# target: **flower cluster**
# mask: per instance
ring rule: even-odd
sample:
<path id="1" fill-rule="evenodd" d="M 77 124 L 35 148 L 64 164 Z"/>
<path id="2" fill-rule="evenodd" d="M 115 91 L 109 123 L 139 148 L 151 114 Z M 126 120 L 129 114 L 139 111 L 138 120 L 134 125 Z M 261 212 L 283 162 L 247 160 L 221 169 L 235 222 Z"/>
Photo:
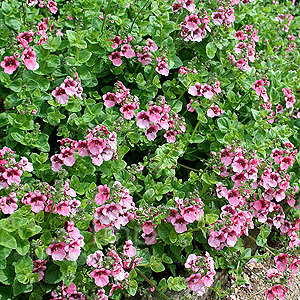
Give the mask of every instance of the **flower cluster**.
<path id="1" fill-rule="evenodd" d="M 58 292 L 54 291 L 51 292 L 51 297 L 53 297 L 49 300 L 85 300 L 87 299 L 84 293 L 80 292 L 77 291 L 77 286 L 72 282 L 70 286 L 68 287 L 67 287 L 64 282 L 63 285 L 61 287 L 61 291 Z M 105 298 L 99 299 L 104 300 L 108 300 Z"/>
<path id="2" fill-rule="evenodd" d="M 253 29 L 253 25 L 246 25 L 243 30 L 241 30 L 237 31 L 234 35 L 239 41 L 240 42 L 235 45 L 235 53 L 237 57 L 230 53 L 228 58 L 231 62 L 231 64 L 233 64 L 237 67 L 242 71 L 249 71 L 250 69 L 249 62 L 254 62 L 255 58 L 255 54 L 256 42 L 259 42 L 259 36 L 257 35 L 258 31 Z"/>
<path id="3" fill-rule="evenodd" d="M 155 69 L 158 73 L 162 75 L 167 76 L 169 75 L 168 64 L 168 59 L 164 56 L 165 57 L 160 58 L 162 57 L 157 57 L 156 60 L 158 63 L 157 67 Z"/>
<path id="4" fill-rule="evenodd" d="M 84 245 L 84 238 L 80 233 L 79 229 L 74 226 L 74 222 L 72 221 L 66 221 L 64 225 L 64 229 L 66 230 L 67 234 L 67 236 L 65 236 L 64 241 L 62 241 L 58 243 L 52 242 L 46 250 L 47 254 L 52 256 L 52 259 L 55 260 L 61 261 L 64 259 L 71 261 L 76 261 L 80 255 L 81 251 L 81 249 Z"/>
<path id="5" fill-rule="evenodd" d="M 28 7 L 32 7 L 36 5 L 37 3 L 40 8 L 45 8 L 45 2 L 42 0 L 26 0 L 26 4 Z M 49 0 L 46 5 L 48 9 L 52 14 L 56 14 L 58 10 L 57 7 L 57 3 L 55 1 L 51 0 Z"/>
<path id="6" fill-rule="evenodd" d="M 176 139 L 177 134 L 185 133 L 185 124 L 184 119 L 179 117 L 176 113 L 173 113 L 170 106 L 166 102 L 164 96 L 159 96 L 157 100 L 157 105 L 153 103 L 149 103 L 149 107 L 147 111 L 143 110 L 137 113 L 136 118 L 137 119 L 136 123 L 138 127 L 142 129 L 146 129 L 145 135 L 150 142 L 156 139 L 158 131 L 163 129 L 166 131 L 164 135 L 168 143 L 174 143 Z"/>
<path id="7" fill-rule="evenodd" d="M 190 254 L 185 263 L 185 268 L 191 269 L 194 274 L 187 278 L 188 284 L 187 286 L 195 293 L 199 296 L 203 296 L 205 292 L 205 287 L 209 287 L 213 284 L 215 272 L 213 259 L 207 251 L 205 257 L 201 256 L 197 256 L 194 254 Z"/>
<path id="8" fill-rule="evenodd" d="M 100 185 L 98 188 L 99 193 L 95 196 L 95 200 L 96 204 L 101 206 L 96 208 L 93 221 L 95 226 L 95 231 L 97 232 L 101 229 L 108 227 L 120 229 L 121 226 L 125 226 L 127 223 L 135 218 L 135 212 L 136 208 L 132 198 L 129 193 L 129 190 L 121 185 L 117 180 L 111 188 L 106 185 Z"/>
<path id="9" fill-rule="evenodd" d="M 13 184 L 20 184 L 21 180 L 21 175 L 22 175 L 24 171 L 32 172 L 33 171 L 33 167 L 26 157 L 22 157 L 18 163 L 16 160 L 15 152 L 11 150 L 11 149 L 7 147 L 3 147 L 0 151 L 0 190 L 12 185 Z"/>
<path id="10" fill-rule="evenodd" d="M 47 264 L 47 260 L 36 260 L 34 261 L 33 262 L 33 271 L 31 272 L 36 273 L 40 274 L 39 275 L 39 281 L 43 280 L 45 275 L 44 271 L 47 269 L 46 262 Z"/>
<path id="11" fill-rule="evenodd" d="M 186 9 L 191 13 L 193 13 L 195 11 L 195 7 L 194 0 L 177 0 L 177 2 L 174 2 L 172 5 L 172 10 L 175 14 L 176 13 L 182 8 Z"/>
<path id="12" fill-rule="evenodd" d="M 284 32 L 288 32 L 289 31 L 289 27 L 291 23 L 294 18 L 294 16 L 289 13 L 289 14 L 286 15 L 282 14 L 278 14 L 276 18 L 275 19 L 280 25 L 281 30 L 286 31 Z"/>
<path id="13" fill-rule="evenodd" d="M 123 289 L 129 287 L 127 280 L 130 270 L 132 270 L 141 262 L 142 258 L 139 258 L 136 254 L 136 249 L 133 245 L 132 240 L 127 240 L 123 247 L 123 251 L 120 255 L 115 249 L 111 249 L 104 257 L 103 251 L 99 250 L 94 253 L 89 255 L 86 260 L 86 264 L 91 267 L 96 268 L 89 274 L 94 279 L 97 286 L 102 288 L 108 285 L 111 277 L 112 283 L 109 284 L 112 285 L 109 295 L 110 297 L 114 290 L 119 288 Z"/>
<path id="14" fill-rule="evenodd" d="M 146 46 L 140 47 L 142 46 L 138 46 L 134 48 L 129 44 L 134 39 L 131 35 L 126 38 L 123 41 L 120 36 L 115 35 L 115 39 L 110 39 L 111 42 L 113 42 L 112 49 L 116 50 L 120 47 L 120 51 L 114 51 L 110 54 L 108 58 L 115 66 L 119 66 L 123 63 L 122 58 L 123 57 L 128 58 L 132 58 L 136 56 L 137 56 L 139 63 L 140 61 L 143 65 L 147 65 L 151 63 L 152 59 L 151 60 L 152 54 L 150 51 L 155 52 L 158 48 L 156 44 L 150 39 L 147 40 Z M 141 47 L 141 51 L 137 49 Z"/>
<path id="15" fill-rule="evenodd" d="M 181 24 L 181 36 L 184 37 L 184 41 L 195 41 L 200 42 L 206 37 L 207 31 L 207 30 L 210 31 L 209 25 L 210 21 L 210 19 L 206 11 L 200 16 L 196 14 L 193 14 L 186 16 L 184 20 Z"/>
<path id="16" fill-rule="evenodd" d="M 191 86 L 188 91 L 189 94 L 193 96 L 202 96 L 210 100 L 217 94 L 218 94 L 221 92 L 220 83 L 219 81 L 216 81 L 214 85 L 212 86 L 208 84 L 203 84 L 203 85 L 198 82 L 195 83 L 195 85 Z"/>
<path id="17" fill-rule="evenodd" d="M 57 87 L 52 91 L 52 95 L 54 96 L 59 104 L 65 104 L 68 102 L 69 98 L 70 97 L 74 96 L 75 98 L 77 97 L 82 100 L 82 95 L 83 89 L 81 84 L 81 80 L 78 78 L 78 74 L 76 72 L 75 75 L 74 79 L 70 77 L 68 77 L 61 83 L 59 87 Z"/>
<path id="18" fill-rule="evenodd" d="M 76 160 L 74 156 L 76 149 L 78 152 L 78 156 L 85 157 L 86 155 L 90 156 L 94 165 L 99 166 L 105 161 L 111 160 L 113 156 L 117 149 L 117 136 L 115 132 L 110 133 L 106 126 L 101 125 L 97 125 L 91 130 L 89 130 L 89 134 L 85 137 L 85 140 L 76 141 L 66 138 L 61 140 L 61 153 L 53 155 L 50 159 L 52 163 L 52 170 L 56 172 L 60 171 L 63 165 L 69 166 L 73 166 Z"/>
<path id="19" fill-rule="evenodd" d="M 154 225 L 151 220 L 150 220 L 143 223 L 142 228 L 143 232 L 141 236 L 145 239 L 145 243 L 148 245 L 152 245 L 156 243 L 157 242 L 156 237 L 158 236 L 158 232 L 154 230 L 154 226 L 155 227 L 158 225 Z"/>
<path id="20" fill-rule="evenodd" d="M 139 109 L 139 100 L 137 96 L 132 96 L 130 93 L 130 89 L 127 89 L 121 81 L 119 81 L 115 84 L 114 91 L 115 92 L 109 92 L 103 95 L 104 105 L 108 108 L 114 107 L 116 104 L 121 105 L 120 111 L 123 115 L 125 119 L 129 120 L 133 118 L 135 115 L 135 109 Z"/>
<path id="21" fill-rule="evenodd" d="M 286 287 L 281 284 L 277 284 L 265 291 L 265 295 L 267 296 L 267 300 L 274 300 L 277 295 L 280 299 L 284 299 L 285 295 L 289 289 L 289 287 L 291 288 L 292 286 L 291 281 L 294 276 L 298 270 L 299 268 L 300 263 L 300 259 L 294 256 L 291 256 L 286 253 L 280 253 L 279 255 L 275 256 L 274 260 L 276 265 L 276 268 L 269 269 L 267 275 L 267 277 L 271 279 L 275 277 L 276 278 L 283 275 L 283 274 L 286 270 L 290 270 L 292 274 L 289 277 L 288 285 Z"/>
<path id="22" fill-rule="evenodd" d="M 199 198 L 194 198 L 186 199 L 184 200 L 177 197 L 175 198 L 176 208 L 172 207 L 170 209 L 170 213 L 168 217 L 167 216 L 166 221 L 174 225 L 175 231 L 178 233 L 182 233 L 186 231 L 187 231 L 187 225 L 192 223 L 196 221 L 199 221 L 200 215 L 204 216 L 203 207 L 203 203 L 201 199 Z"/>
<path id="23" fill-rule="evenodd" d="M 231 179 L 228 181 L 230 188 L 225 187 L 220 181 L 217 185 L 216 191 L 218 198 L 224 198 L 230 203 L 221 208 L 222 212 L 219 220 L 215 223 L 210 231 L 210 237 L 208 241 L 211 246 L 217 249 L 221 249 L 227 245 L 234 246 L 238 238 L 243 234 L 248 234 L 248 227 L 255 228 L 252 219 L 252 214 L 261 223 L 267 223 L 271 226 L 281 229 L 285 234 L 289 232 L 290 240 L 290 246 L 298 245 L 299 241 L 296 232 L 298 229 L 294 228 L 289 222 L 285 221 L 285 216 L 281 202 L 283 201 L 293 207 L 295 204 L 294 196 L 298 191 L 298 186 L 290 186 L 290 176 L 287 172 L 288 168 L 293 165 L 294 159 L 297 152 L 291 143 L 285 143 L 282 149 L 277 148 L 273 149 L 267 164 L 264 164 L 264 160 L 258 159 L 256 153 L 249 153 L 244 149 L 238 147 L 234 148 L 229 145 L 225 149 L 221 150 L 219 156 L 215 162 L 221 172 L 221 177 Z M 261 198 L 257 199 L 260 194 Z M 246 210 L 242 210 L 243 206 Z"/>
<path id="24" fill-rule="evenodd" d="M 220 26 L 222 25 L 226 28 L 230 27 L 230 26 L 235 20 L 234 12 L 234 8 L 230 5 L 226 5 L 224 8 L 224 5 L 220 5 L 222 6 L 218 7 L 218 11 L 217 12 L 213 12 L 211 16 L 213 22 L 216 26 Z"/>

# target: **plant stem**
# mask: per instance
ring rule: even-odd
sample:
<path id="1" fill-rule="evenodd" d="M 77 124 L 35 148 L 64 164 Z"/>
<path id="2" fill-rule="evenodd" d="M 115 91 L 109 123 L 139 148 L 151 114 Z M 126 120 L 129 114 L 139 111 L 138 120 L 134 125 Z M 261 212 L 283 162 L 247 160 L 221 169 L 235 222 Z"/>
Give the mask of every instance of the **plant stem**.
<path id="1" fill-rule="evenodd" d="M 199 120 L 196 125 L 192 133 L 190 140 L 192 139 L 194 135 L 200 124 L 200 120 Z"/>
<path id="2" fill-rule="evenodd" d="M 201 171 L 196 169 L 195 169 L 181 164 L 177 162 L 177 165 L 190 170 L 193 171 L 194 171 L 198 173 Z"/>
<path id="3" fill-rule="evenodd" d="M 168 299 L 171 300 L 171 298 L 170 298 L 163 293 L 159 290 L 158 286 L 157 286 L 142 273 L 139 269 L 135 268 L 135 269 L 140 276 L 141 276 L 153 287 L 162 295 L 164 299 Z"/>
<path id="4" fill-rule="evenodd" d="M 104 27 L 106 20 L 107 14 L 111 4 L 112 0 L 109 0 L 108 4 L 104 12 L 104 16 L 103 21 L 101 28 L 101 34 L 103 33 Z"/>
<path id="5" fill-rule="evenodd" d="M 85 97 L 83 97 L 84 102 L 86 107 L 91 115 L 94 115 L 91 110 L 86 101 Z M 96 120 L 96 115 L 95 118 L 94 117 L 96 123 L 99 125 L 99 123 L 97 119 Z"/>
<path id="6" fill-rule="evenodd" d="M 234 109 L 235 112 L 236 110 L 241 103 L 245 98 L 251 91 L 250 88 L 246 93 L 245 95 L 244 93 L 244 95 L 238 103 Z"/>
<path id="7" fill-rule="evenodd" d="M 265 282 L 269 282 L 267 280 L 263 278 L 260 274 L 258 274 L 247 266 L 248 265 L 244 265 L 244 267 L 245 267 L 253 274 L 258 277 Z"/>
<path id="8" fill-rule="evenodd" d="M 276 255 L 271 249 L 268 245 L 266 245 L 264 246 L 266 250 L 274 256 L 276 256 Z M 256 242 L 256 239 L 254 238 L 250 235 L 248 235 L 249 238 Z"/>
<path id="9" fill-rule="evenodd" d="M 148 0 L 144 5 L 139 11 L 136 15 L 135 19 L 134 19 L 130 29 L 129 34 L 131 34 L 133 27 L 138 17 L 142 11 L 147 5 L 150 1 L 151 0 Z"/>

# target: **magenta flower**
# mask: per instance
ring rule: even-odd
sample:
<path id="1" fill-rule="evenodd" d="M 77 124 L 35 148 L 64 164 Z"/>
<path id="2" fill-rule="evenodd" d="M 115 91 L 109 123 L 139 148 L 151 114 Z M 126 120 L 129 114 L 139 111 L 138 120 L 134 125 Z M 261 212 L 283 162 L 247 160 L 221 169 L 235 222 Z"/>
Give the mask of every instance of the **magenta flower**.
<path id="1" fill-rule="evenodd" d="M 200 20 L 198 16 L 194 14 L 193 14 L 189 16 L 186 16 L 185 20 L 186 24 L 186 26 L 190 31 L 194 31 L 194 30 L 199 27 L 197 26 L 200 24 Z"/>
<path id="2" fill-rule="evenodd" d="M 64 249 L 67 254 L 66 257 L 67 260 L 72 261 L 76 261 L 80 255 L 81 251 L 81 248 L 84 244 L 85 243 L 79 240 L 74 240 L 76 241 L 73 241 L 64 247 L 66 248 Z"/>
<path id="3" fill-rule="evenodd" d="M 157 225 L 153 225 L 151 220 L 144 222 L 144 224 L 142 226 L 143 233 L 148 234 L 149 234 L 154 231 L 154 227 Z"/>
<path id="4" fill-rule="evenodd" d="M 56 99 L 59 104 L 66 104 L 68 102 L 69 98 L 69 97 L 66 92 L 66 90 L 62 87 L 56 87 L 55 90 L 52 91 L 52 94 Z"/>
<path id="5" fill-rule="evenodd" d="M 219 26 L 222 25 L 223 21 L 225 18 L 224 14 L 220 12 L 213 12 L 211 16 L 212 19 L 215 25 Z"/>
<path id="6" fill-rule="evenodd" d="M 146 136 L 149 141 L 151 141 L 155 140 L 155 139 L 157 135 L 157 133 L 159 129 L 158 125 L 155 124 L 151 124 L 147 129 L 145 133 Z"/>
<path id="7" fill-rule="evenodd" d="M 51 0 L 49 2 L 48 0 L 47 7 L 51 13 L 56 14 L 58 10 L 57 7 L 57 3 L 55 1 Z"/>
<path id="8" fill-rule="evenodd" d="M 4 72 L 8 74 L 11 74 L 16 70 L 20 63 L 16 59 L 14 56 L 9 56 L 11 57 L 5 56 L 3 62 L 2 60 L 1 64 L 0 64 L 3 69 L 4 67 Z"/>
<path id="9" fill-rule="evenodd" d="M 116 95 L 114 93 L 108 92 L 108 93 L 103 95 L 104 105 L 108 108 L 115 106 L 116 102 L 117 102 Z"/>
<path id="10" fill-rule="evenodd" d="M 109 55 L 108 59 L 109 58 L 115 66 L 120 66 L 122 64 L 121 53 L 117 51 L 113 52 Z"/>
<path id="11" fill-rule="evenodd" d="M 133 103 L 129 103 L 127 104 L 126 104 L 122 107 L 120 109 L 121 113 L 123 113 L 125 119 L 129 120 L 133 118 L 134 116 L 134 110 L 136 107 Z"/>
<path id="12" fill-rule="evenodd" d="M 0 205 L 1 209 L 4 214 L 8 214 L 10 215 L 14 213 L 17 209 L 18 208 L 17 201 L 18 203 L 18 198 L 16 197 L 16 193 L 12 192 L 13 193 L 10 193 L 8 197 L 1 197 L 0 200 Z"/>
<path id="13" fill-rule="evenodd" d="M 51 255 L 53 260 L 56 260 L 61 261 L 66 257 L 66 253 L 64 249 L 65 249 L 66 244 L 63 242 L 55 244 L 50 244 L 48 248 L 46 249 L 46 253 L 49 255 Z"/>
<path id="14" fill-rule="evenodd" d="M 138 59 L 138 61 L 142 63 L 142 65 L 147 65 L 151 63 L 152 59 L 151 60 L 152 54 L 148 52 L 145 53 L 137 53 Z"/>
<path id="15" fill-rule="evenodd" d="M 288 263 L 289 263 L 288 255 L 285 253 L 281 253 L 277 256 L 275 256 L 274 260 L 276 264 L 277 269 L 281 272 L 284 272 Z"/>
<path id="16" fill-rule="evenodd" d="M 60 171 L 64 163 L 62 159 L 61 159 L 59 154 L 54 154 L 56 155 L 53 155 L 50 159 L 52 163 L 51 169 L 55 172 L 56 172 Z"/>
<path id="17" fill-rule="evenodd" d="M 59 154 L 59 157 L 63 162 L 66 166 L 70 166 L 70 167 L 74 165 L 75 161 L 76 161 L 74 157 L 75 152 L 74 150 L 67 147 L 68 148 L 64 148 L 61 150 L 61 154 Z"/>
<path id="18" fill-rule="evenodd" d="M 169 70 L 167 69 L 168 67 L 168 63 L 164 62 L 159 62 L 156 68 L 155 69 L 158 73 L 162 75 L 167 76 L 169 75 Z"/>
<path id="19" fill-rule="evenodd" d="M 144 233 L 141 236 L 145 239 L 145 243 L 148 245 L 152 245 L 156 243 L 157 242 L 156 237 L 158 236 L 158 232 L 154 230 L 153 232 L 152 230 L 152 232 L 148 234 Z"/>
<path id="20" fill-rule="evenodd" d="M 116 36 L 116 34 L 114 39 L 111 39 L 109 40 L 113 42 L 113 45 L 111 46 L 113 49 L 117 49 L 120 44 L 121 46 L 122 42 L 121 38 L 120 36 Z"/>
<path id="21" fill-rule="evenodd" d="M 133 242 L 130 240 L 126 241 L 125 240 L 125 245 L 123 247 L 123 251 L 124 255 L 128 256 L 129 257 L 134 257 L 136 254 L 136 249 L 133 245 Z"/>
<path id="22" fill-rule="evenodd" d="M 16 167 L 12 168 L 7 168 L 3 174 L 2 173 L 3 178 L 5 178 L 9 186 L 10 185 L 13 183 L 19 184 L 21 182 L 21 178 L 20 178 L 23 172 L 24 171 L 20 170 Z"/>
<path id="23" fill-rule="evenodd" d="M 212 117 L 214 117 L 222 115 L 224 112 L 224 110 L 220 109 L 218 105 L 212 105 L 207 112 L 207 116 Z"/>
<path id="24" fill-rule="evenodd" d="M 132 50 L 131 46 L 129 44 L 125 44 L 121 47 L 121 51 L 120 53 L 121 55 L 126 57 L 127 58 L 131 58 L 135 56 L 135 54 L 134 50 Z"/>
<path id="25" fill-rule="evenodd" d="M 150 120 L 149 113 L 148 111 L 146 112 L 142 110 L 142 111 L 137 113 L 136 118 L 137 120 L 136 125 L 140 128 L 144 129 L 149 127 L 151 121 Z"/>
<path id="26" fill-rule="evenodd" d="M 25 66 L 28 70 L 36 70 L 39 68 L 39 64 L 36 61 L 36 54 L 32 47 L 28 47 L 30 48 L 26 48 L 22 53 L 21 58 Z"/>
<path id="27" fill-rule="evenodd" d="M 187 227 L 188 221 L 187 223 L 185 219 L 183 218 L 185 217 L 179 216 L 177 218 L 173 220 L 172 224 L 174 225 L 175 229 L 176 232 L 178 233 L 182 233 L 186 231 L 187 231 Z"/>
<path id="28" fill-rule="evenodd" d="M 193 96 L 203 96 L 202 91 L 202 87 L 200 83 L 198 82 L 196 82 L 195 85 L 190 87 L 188 91 L 188 93 L 192 95 Z"/>
<path id="29" fill-rule="evenodd" d="M 91 277 L 95 279 L 95 284 L 100 287 L 102 287 L 106 286 L 109 282 L 109 276 L 111 273 L 111 271 L 109 270 L 104 269 L 106 268 L 100 268 L 102 269 L 97 269 L 91 272 L 90 275 Z"/>
<path id="30" fill-rule="evenodd" d="M 66 78 L 62 84 L 59 86 L 63 88 L 68 96 L 74 96 L 76 93 L 76 88 L 78 84 L 74 79 L 70 78 Z"/>
<path id="31" fill-rule="evenodd" d="M 110 189 L 105 183 L 104 187 L 103 185 L 98 186 L 98 190 L 99 192 L 95 197 L 95 201 L 97 205 L 102 205 L 105 201 L 109 199 L 110 195 Z"/>

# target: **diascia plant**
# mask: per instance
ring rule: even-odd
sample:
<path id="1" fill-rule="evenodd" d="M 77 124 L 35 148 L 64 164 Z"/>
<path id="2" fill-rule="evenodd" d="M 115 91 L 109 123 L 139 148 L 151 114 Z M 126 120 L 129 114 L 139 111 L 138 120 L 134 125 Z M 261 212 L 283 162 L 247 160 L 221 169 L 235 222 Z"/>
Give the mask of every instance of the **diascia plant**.
<path id="1" fill-rule="evenodd" d="M 226 290 L 214 279 L 221 269 L 228 271 L 235 280 L 234 285 L 244 285 L 249 280 L 244 272 L 250 260 L 262 261 L 269 256 L 274 263 L 263 279 L 266 285 L 264 293 L 268 300 L 284 299 L 300 264 L 299 161 L 300 134 L 299 75 L 300 18 L 298 1 L 233 0 L 229 1 L 169 0 L 83 0 L 57 1 L 26 0 L 2 0 L 0 10 L 0 294 L 2 300 L 80 299 L 92 300 L 123 299 L 140 296 L 144 299 L 173 299 L 179 291 L 182 299 L 194 299 L 213 289 L 218 297 L 232 294 L 232 288 Z"/>

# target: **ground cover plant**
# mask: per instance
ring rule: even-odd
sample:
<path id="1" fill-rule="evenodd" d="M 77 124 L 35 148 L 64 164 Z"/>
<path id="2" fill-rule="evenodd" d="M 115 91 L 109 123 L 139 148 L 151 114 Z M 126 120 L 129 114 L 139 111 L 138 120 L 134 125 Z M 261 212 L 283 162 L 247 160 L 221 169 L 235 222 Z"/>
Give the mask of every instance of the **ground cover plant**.
<path id="1" fill-rule="evenodd" d="M 231 294 L 232 290 L 221 291 L 220 282 L 213 286 L 216 271 L 223 269 L 236 276 L 236 286 L 250 282 L 242 267 L 252 258 L 261 261 L 271 256 L 275 265 L 262 280 L 268 284 L 265 293 L 268 300 L 283 299 L 300 264 L 299 162 L 300 116 L 299 104 L 300 30 L 299 4 L 294 1 L 230 0 L 173 0 L 73 0 L 69 1 L 3 0 L 0 11 L 0 209 L 0 299 L 60 300 L 73 299 L 105 300 L 140 295 L 147 299 L 172 299 L 170 295 L 189 288 L 188 300 L 203 295 L 207 289 L 213 289 L 218 297 Z M 246 246 L 246 238 L 253 240 L 259 250 Z"/>

